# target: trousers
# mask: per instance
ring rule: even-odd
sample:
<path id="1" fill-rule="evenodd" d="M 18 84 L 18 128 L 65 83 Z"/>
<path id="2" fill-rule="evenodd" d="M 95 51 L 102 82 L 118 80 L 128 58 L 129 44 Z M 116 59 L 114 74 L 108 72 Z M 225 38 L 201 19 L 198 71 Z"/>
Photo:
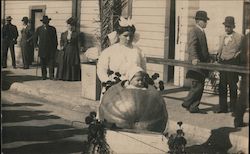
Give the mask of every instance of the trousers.
<path id="1" fill-rule="evenodd" d="M 54 58 L 50 57 L 51 58 L 40 57 L 41 69 L 43 79 L 44 78 L 48 77 L 47 76 L 47 66 L 49 69 L 49 76 L 50 78 L 54 78 L 54 67 L 55 63 L 54 65 L 55 61 Z"/>
<path id="2" fill-rule="evenodd" d="M 7 67 L 8 49 L 10 49 L 11 56 L 12 60 L 12 66 L 15 67 L 16 67 L 16 63 L 15 54 L 14 44 L 12 43 L 3 43 L 2 46 L 3 44 L 2 48 L 3 50 L 2 57 L 3 55 L 2 64 L 3 67 Z"/>
<path id="3" fill-rule="evenodd" d="M 197 109 L 200 103 L 200 101 L 202 97 L 204 89 L 205 79 L 203 79 L 197 80 L 193 79 L 190 89 L 190 90 L 187 96 L 184 100 L 183 105 L 188 107 L 190 111 Z"/>

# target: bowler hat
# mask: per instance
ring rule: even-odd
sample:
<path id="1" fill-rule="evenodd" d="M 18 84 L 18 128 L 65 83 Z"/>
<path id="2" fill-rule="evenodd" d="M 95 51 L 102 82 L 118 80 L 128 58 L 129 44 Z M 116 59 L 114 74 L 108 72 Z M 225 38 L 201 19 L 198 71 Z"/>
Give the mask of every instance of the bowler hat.
<path id="1" fill-rule="evenodd" d="M 26 17 L 23 17 L 21 21 L 26 22 L 30 21 L 29 20 L 28 17 L 24 16 Z"/>
<path id="2" fill-rule="evenodd" d="M 210 19 L 207 17 L 207 12 L 205 11 L 197 11 L 196 14 L 195 19 L 198 20 L 202 20 L 206 21 Z"/>
<path id="3" fill-rule="evenodd" d="M 42 19 L 39 21 L 48 21 L 52 19 L 47 17 L 49 16 L 44 15 Z"/>
<path id="4" fill-rule="evenodd" d="M 6 21 L 9 21 L 13 19 L 11 16 L 7 16 L 6 19 Z"/>
<path id="5" fill-rule="evenodd" d="M 222 23 L 226 26 L 235 26 L 234 17 L 230 16 L 228 16 L 225 18 L 225 22 Z"/>

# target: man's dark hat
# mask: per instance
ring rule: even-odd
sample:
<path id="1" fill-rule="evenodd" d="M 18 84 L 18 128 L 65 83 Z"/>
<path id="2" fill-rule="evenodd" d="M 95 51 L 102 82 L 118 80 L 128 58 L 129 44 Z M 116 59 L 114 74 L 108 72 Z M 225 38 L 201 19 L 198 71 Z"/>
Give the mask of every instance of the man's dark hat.
<path id="1" fill-rule="evenodd" d="M 6 21 L 11 21 L 13 18 L 11 16 L 7 16 L 6 19 Z"/>
<path id="2" fill-rule="evenodd" d="M 49 16 L 44 15 L 42 19 L 39 21 L 50 21 L 52 19 L 47 17 Z"/>
<path id="3" fill-rule="evenodd" d="M 225 18 L 225 22 L 222 23 L 226 26 L 235 26 L 235 24 L 234 17 L 230 16 L 228 16 Z"/>
<path id="4" fill-rule="evenodd" d="M 207 12 L 205 11 L 197 11 L 196 14 L 195 19 L 198 20 L 202 20 L 206 21 L 210 19 L 207 17 Z"/>
<path id="5" fill-rule="evenodd" d="M 21 21 L 28 23 L 29 20 L 28 17 L 23 17 Z"/>

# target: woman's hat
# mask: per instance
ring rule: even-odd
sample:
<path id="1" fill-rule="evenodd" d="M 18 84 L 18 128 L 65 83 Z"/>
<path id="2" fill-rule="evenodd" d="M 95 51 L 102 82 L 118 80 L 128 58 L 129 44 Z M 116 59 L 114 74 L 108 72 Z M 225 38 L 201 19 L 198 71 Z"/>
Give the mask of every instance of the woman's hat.
<path id="1" fill-rule="evenodd" d="M 230 16 L 228 16 L 224 19 L 226 20 L 222 23 L 226 26 L 235 26 L 235 24 L 234 17 Z"/>
<path id="2" fill-rule="evenodd" d="M 197 11 L 196 14 L 195 19 L 197 20 L 201 20 L 206 21 L 210 19 L 207 17 L 207 12 L 205 11 Z"/>
<path id="3" fill-rule="evenodd" d="M 75 18 L 71 17 L 68 19 L 67 19 L 66 23 L 72 25 L 72 26 L 76 25 L 77 21 Z"/>
<path id="4" fill-rule="evenodd" d="M 42 19 L 39 21 L 50 21 L 52 19 L 47 17 L 49 16 L 44 15 Z"/>
<path id="5" fill-rule="evenodd" d="M 7 16 L 6 19 L 6 21 L 11 21 L 13 18 L 11 16 Z"/>
<path id="6" fill-rule="evenodd" d="M 26 17 L 23 17 L 21 21 L 28 23 L 29 20 L 28 17 L 24 16 Z"/>
<path id="7" fill-rule="evenodd" d="M 125 19 L 125 18 L 121 16 L 119 20 L 119 25 L 122 27 L 132 26 L 131 27 L 134 25 L 133 22 L 131 18 Z"/>

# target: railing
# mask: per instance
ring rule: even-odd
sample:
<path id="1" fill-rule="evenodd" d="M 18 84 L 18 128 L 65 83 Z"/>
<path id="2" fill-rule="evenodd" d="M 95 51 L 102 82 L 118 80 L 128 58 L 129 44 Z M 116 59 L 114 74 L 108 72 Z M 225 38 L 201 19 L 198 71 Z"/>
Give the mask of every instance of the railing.
<path id="1" fill-rule="evenodd" d="M 216 71 L 223 71 L 236 72 L 240 73 L 249 74 L 249 69 L 248 67 L 233 65 L 228 65 L 216 63 L 204 63 L 200 62 L 196 65 L 191 64 L 190 62 L 177 60 L 171 59 L 167 59 L 151 57 L 147 57 L 147 62 L 149 63 L 160 64 L 174 66 L 178 66 L 192 68 L 197 68 L 209 70 Z"/>

